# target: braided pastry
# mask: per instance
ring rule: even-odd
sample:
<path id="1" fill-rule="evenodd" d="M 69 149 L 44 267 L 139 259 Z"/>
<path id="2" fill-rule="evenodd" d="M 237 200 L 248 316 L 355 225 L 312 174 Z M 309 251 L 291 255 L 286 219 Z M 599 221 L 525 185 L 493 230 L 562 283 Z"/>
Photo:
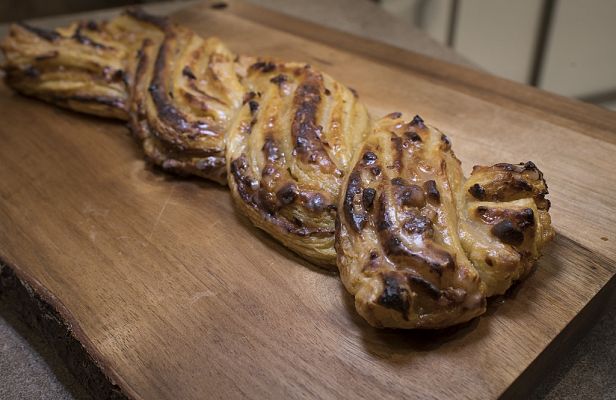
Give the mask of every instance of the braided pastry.
<path id="1" fill-rule="evenodd" d="M 532 163 L 522 165 L 498 164 L 492 167 L 475 167 L 471 177 L 466 183 L 447 137 L 436 129 L 428 126 L 418 116 L 408 123 L 402 121 L 400 113 L 394 113 L 376 123 L 373 134 L 366 139 L 355 154 L 350 172 L 343 183 L 343 194 L 340 198 L 336 242 L 341 279 L 348 290 L 354 294 L 357 311 L 373 325 L 382 327 L 437 328 L 469 320 L 485 311 L 487 296 L 504 293 L 514 281 L 523 277 L 539 256 L 538 250 L 552 235 L 547 202 L 544 198 L 547 189 L 540 173 Z"/>
<path id="2" fill-rule="evenodd" d="M 417 118 L 406 124 L 397 112 L 374 123 L 354 91 L 306 64 L 235 55 L 217 37 L 204 38 L 165 19 L 134 10 L 108 21 L 76 23 L 62 29 L 46 30 L 15 23 L 0 46 L 6 55 L 5 70 L 7 84 L 20 92 L 76 111 L 128 121 L 132 133 L 142 146 L 147 159 L 166 170 L 180 174 L 194 175 L 229 185 L 235 204 L 253 223 L 308 260 L 324 266 L 338 265 L 345 287 L 355 295 L 357 309 L 372 325 L 408 328 L 431 328 L 447 326 L 471 319 L 485 311 L 486 296 L 502 293 L 515 281 L 525 276 L 552 234 L 546 188 L 541 172 L 532 164 L 477 167 L 466 181 L 446 137 Z"/>
<path id="3" fill-rule="evenodd" d="M 227 160 L 230 172 L 229 185 L 238 206 L 257 226 L 265 230 L 287 246 L 313 262 L 324 265 L 335 265 L 334 239 L 336 208 L 343 175 L 354 150 L 369 131 L 369 119 L 366 109 L 357 99 L 353 92 L 327 75 L 315 71 L 308 64 L 270 63 L 250 68 L 247 78 L 250 99 L 240 112 L 229 132 L 227 143 Z"/>

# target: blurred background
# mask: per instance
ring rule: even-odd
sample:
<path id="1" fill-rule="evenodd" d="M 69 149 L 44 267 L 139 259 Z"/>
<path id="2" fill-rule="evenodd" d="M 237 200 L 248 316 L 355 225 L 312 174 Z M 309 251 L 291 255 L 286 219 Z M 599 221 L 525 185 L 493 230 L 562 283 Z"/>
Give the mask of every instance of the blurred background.
<path id="1" fill-rule="evenodd" d="M 612 41 L 616 36 L 616 1 L 612 0 L 437 0 L 358 0 L 314 1 L 289 1 L 297 4 L 283 8 L 305 8 L 331 7 L 337 9 L 348 7 L 350 3 L 372 2 L 400 22 L 423 31 L 436 42 L 451 48 L 474 65 L 497 75 L 563 95 L 576 98 L 616 110 L 616 46 Z M 149 3 L 148 0 L 33 0 L 8 1 L 0 1 L 0 23 L 128 5 Z M 358 10 L 348 10 L 347 18 L 358 18 Z M 252 1 L 276 6 L 276 1 Z M 360 4 L 356 4 L 360 10 L 367 10 Z M 331 18 L 326 14 L 321 14 L 323 19 Z"/>
<path id="2" fill-rule="evenodd" d="M 616 109 L 616 47 L 612 41 L 616 36 L 616 0 L 518 0 L 514 1 L 500 0 L 382 0 L 377 2 L 388 11 L 425 31 L 434 39 L 453 48 L 459 53 L 486 70 L 500 76 L 545 89 L 549 91 Z"/>

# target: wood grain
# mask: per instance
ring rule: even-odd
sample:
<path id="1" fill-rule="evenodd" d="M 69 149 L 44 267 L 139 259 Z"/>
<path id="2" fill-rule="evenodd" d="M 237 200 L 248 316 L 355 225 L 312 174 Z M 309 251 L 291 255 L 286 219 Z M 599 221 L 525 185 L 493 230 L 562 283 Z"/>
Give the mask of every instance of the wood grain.
<path id="1" fill-rule="evenodd" d="M 616 274 L 616 192 L 613 175 L 616 150 L 614 114 L 470 70 L 352 37 L 233 1 L 226 10 L 213 10 L 204 4 L 178 14 L 177 20 L 205 35 L 216 34 L 237 52 L 278 56 L 285 59 L 308 61 L 357 90 L 375 116 L 395 111 L 419 115 L 448 133 L 466 171 L 475 163 L 534 161 L 544 171 L 550 188 L 557 237 L 530 277 L 505 297 L 493 300 L 487 315 L 461 327 L 438 332 L 403 332 L 373 329 L 354 313 L 352 300 L 334 275 L 326 274 L 293 255 L 235 213 L 226 189 L 198 180 L 177 179 L 146 166 L 137 147 L 122 125 L 65 111 L 12 94 L 4 85 L 0 90 L 0 256 L 16 274 L 56 310 L 106 376 L 130 398 L 401 398 L 489 398 L 522 394 L 531 381 L 526 368 L 547 363 L 553 348 L 561 348 L 567 337 L 590 323 L 585 316 L 593 298 Z"/>

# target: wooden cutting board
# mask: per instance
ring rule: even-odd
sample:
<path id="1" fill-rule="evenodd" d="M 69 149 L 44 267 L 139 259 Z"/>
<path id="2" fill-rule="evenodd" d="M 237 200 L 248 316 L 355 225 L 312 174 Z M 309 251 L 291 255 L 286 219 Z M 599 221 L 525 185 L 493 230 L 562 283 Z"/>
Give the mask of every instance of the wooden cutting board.
<path id="1" fill-rule="evenodd" d="M 376 43 L 234 1 L 223 11 L 204 4 L 179 13 L 175 19 L 204 35 L 218 34 L 234 51 L 309 62 L 356 89 L 375 117 L 398 110 L 410 117 L 417 114 L 448 133 L 467 173 L 474 163 L 534 161 L 546 173 L 557 236 L 531 276 L 508 295 L 491 301 L 486 315 L 460 327 L 438 332 L 405 332 L 370 328 L 354 311 L 353 302 L 337 278 L 302 261 L 234 212 L 227 189 L 201 180 L 180 179 L 147 167 L 139 150 L 121 124 L 71 113 L 17 95 L 0 86 L 0 256 L 5 263 L 0 280 L 3 297 L 46 333 L 72 367 L 100 397 L 122 394 L 135 399 L 266 398 L 480 398 L 513 397 L 526 393 L 558 353 L 566 350 L 572 336 L 588 327 L 603 296 L 614 288 L 616 263 L 616 114 L 477 72 Z"/>

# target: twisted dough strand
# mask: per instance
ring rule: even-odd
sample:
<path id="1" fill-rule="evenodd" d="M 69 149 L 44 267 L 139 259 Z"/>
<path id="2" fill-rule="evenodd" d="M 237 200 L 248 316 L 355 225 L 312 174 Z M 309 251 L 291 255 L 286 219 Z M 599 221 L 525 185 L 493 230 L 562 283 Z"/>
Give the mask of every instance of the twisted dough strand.
<path id="1" fill-rule="evenodd" d="M 397 112 L 374 123 L 353 90 L 306 64 L 235 55 L 216 37 L 203 38 L 171 21 L 133 9 L 105 23 L 81 22 L 58 30 L 44 30 L 21 24 L 12 25 L 9 35 L 0 45 L 6 56 L 6 83 L 22 93 L 81 112 L 125 120 L 150 161 L 168 171 L 198 176 L 229 185 L 237 207 L 256 225 L 308 260 L 327 267 L 337 263 L 345 286 L 356 298 L 356 309 L 374 326 L 435 328 L 463 322 L 485 311 L 485 297 L 504 292 L 514 281 L 524 277 L 540 254 L 541 247 L 553 236 L 548 212 L 547 189 L 541 173 L 532 163 L 475 168 L 470 179 L 466 181 L 446 137 L 417 118 L 406 124 Z"/>
<path id="2" fill-rule="evenodd" d="M 449 139 L 435 128 L 428 126 L 418 117 L 407 123 L 395 112 L 376 123 L 373 134 L 363 142 L 351 163 L 351 169 L 343 185 L 336 239 L 338 265 L 343 283 L 355 297 L 356 308 L 371 324 L 382 327 L 439 328 L 466 321 L 485 312 L 486 297 L 504 293 L 514 281 L 525 276 L 539 256 L 539 250 L 553 235 L 547 210 L 547 188 L 540 173 L 532 163 L 519 165 L 499 164 L 492 167 L 475 167 L 470 179 L 465 182 L 459 162 L 451 150 Z"/>

